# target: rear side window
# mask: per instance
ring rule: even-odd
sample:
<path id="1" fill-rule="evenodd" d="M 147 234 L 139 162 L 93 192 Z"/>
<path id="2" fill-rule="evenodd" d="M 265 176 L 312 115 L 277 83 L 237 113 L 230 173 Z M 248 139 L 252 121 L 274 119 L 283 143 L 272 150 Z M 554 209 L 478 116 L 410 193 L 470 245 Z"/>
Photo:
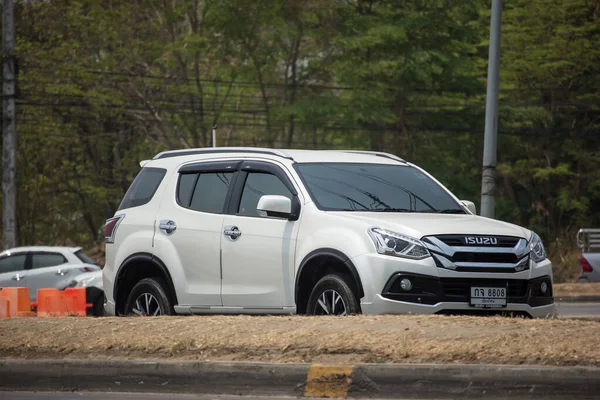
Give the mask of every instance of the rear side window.
<path id="1" fill-rule="evenodd" d="M 26 255 L 24 254 L 17 254 L 15 255 L 7 256 L 7 257 L 0 259 L 0 273 L 5 273 L 12 272 L 21 271 L 25 269 Z"/>
<path id="2" fill-rule="evenodd" d="M 32 269 L 36 269 L 55 266 L 63 264 L 67 262 L 66 258 L 62 255 L 58 253 L 34 253 L 32 256 Z"/>
<path id="3" fill-rule="evenodd" d="M 119 207 L 119 210 L 143 205 L 150 202 L 166 173 L 166 169 L 158 168 L 146 167 L 141 170 L 132 183 L 124 197 Z"/>
<path id="4" fill-rule="evenodd" d="M 222 213 L 225 205 L 226 197 L 234 175 L 234 171 L 230 172 L 209 172 L 186 174 L 181 174 L 179 183 L 177 196 L 178 202 L 181 206 L 198 211 L 210 213 Z"/>
<path id="5" fill-rule="evenodd" d="M 96 262 L 85 253 L 81 250 L 79 250 L 74 253 L 76 257 L 84 263 L 95 265 L 99 265 Z"/>

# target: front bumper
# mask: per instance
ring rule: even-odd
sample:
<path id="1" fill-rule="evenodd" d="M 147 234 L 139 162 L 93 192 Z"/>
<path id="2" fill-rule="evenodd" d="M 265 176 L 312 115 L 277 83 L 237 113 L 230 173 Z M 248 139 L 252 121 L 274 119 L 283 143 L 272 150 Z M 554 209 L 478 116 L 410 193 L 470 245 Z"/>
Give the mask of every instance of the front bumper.
<path id="1" fill-rule="evenodd" d="M 364 314 L 429 314 L 458 311 L 484 314 L 492 312 L 511 312 L 526 313 L 533 317 L 545 317 L 555 315 L 555 307 L 552 295 L 552 266 L 549 259 L 537 264 L 531 261 L 528 270 L 513 273 L 479 272 L 461 272 L 438 267 L 431 258 L 417 261 L 374 254 L 367 254 L 351 259 L 361 277 L 365 296 L 361 298 L 361 308 Z M 498 308 L 478 308 L 470 304 L 470 287 L 507 287 L 507 306 Z M 410 277 L 414 287 L 406 293 L 400 289 L 398 283 L 401 277 Z M 545 282 L 547 289 L 546 293 L 541 293 L 541 282 Z"/>
<path id="2" fill-rule="evenodd" d="M 441 302 L 433 305 L 417 304 L 391 300 L 384 298 L 380 295 L 376 295 L 375 300 L 369 304 L 361 304 L 363 313 L 368 314 L 435 314 L 450 311 L 482 313 L 495 312 L 509 312 L 526 313 L 535 318 L 543 318 L 556 316 L 556 306 L 554 303 L 547 305 L 536 307 L 521 303 L 508 303 L 507 307 L 496 309 L 485 309 L 473 307 L 466 303 Z"/>

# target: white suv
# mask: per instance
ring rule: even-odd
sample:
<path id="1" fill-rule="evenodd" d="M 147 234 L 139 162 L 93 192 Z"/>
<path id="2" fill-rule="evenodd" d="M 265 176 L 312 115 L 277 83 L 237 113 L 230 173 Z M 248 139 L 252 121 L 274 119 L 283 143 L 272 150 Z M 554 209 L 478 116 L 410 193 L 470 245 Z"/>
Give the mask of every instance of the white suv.
<path id="1" fill-rule="evenodd" d="M 206 148 L 163 152 L 141 163 L 142 169 L 127 192 L 115 216 L 106 222 L 106 264 L 104 270 L 105 312 L 110 315 L 144 315 L 225 313 L 337 315 L 356 314 L 471 312 L 514 312 L 537 317 L 553 316 L 555 309 L 552 291 L 552 267 L 539 236 L 525 228 L 475 215 L 473 203 L 459 200 L 424 170 L 391 154 L 373 152 L 282 150 L 251 148 Z"/>

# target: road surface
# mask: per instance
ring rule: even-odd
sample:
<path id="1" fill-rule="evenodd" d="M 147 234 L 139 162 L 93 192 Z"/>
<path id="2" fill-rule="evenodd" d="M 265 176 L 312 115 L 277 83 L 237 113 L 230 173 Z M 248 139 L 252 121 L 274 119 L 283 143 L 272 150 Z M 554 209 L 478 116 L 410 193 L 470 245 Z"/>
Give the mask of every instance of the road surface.
<path id="1" fill-rule="evenodd" d="M 0 399 L 3 400 L 266 400 L 295 400 L 295 398 L 267 397 L 269 398 L 253 397 L 219 396 L 215 395 L 211 396 L 201 395 L 178 395 L 156 394 L 135 394 L 105 393 L 90 393 L 84 392 L 76 393 L 24 393 L 0 392 Z"/>
<path id="2" fill-rule="evenodd" d="M 558 314 L 560 318 L 587 317 L 600 317 L 600 303 L 558 303 Z"/>

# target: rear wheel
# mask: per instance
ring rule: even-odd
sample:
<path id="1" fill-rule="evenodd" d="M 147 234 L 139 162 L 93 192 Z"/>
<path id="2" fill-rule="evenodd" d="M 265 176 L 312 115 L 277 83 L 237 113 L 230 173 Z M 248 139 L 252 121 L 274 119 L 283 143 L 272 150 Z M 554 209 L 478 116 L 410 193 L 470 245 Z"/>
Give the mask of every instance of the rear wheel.
<path id="1" fill-rule="evenodd" d="M 351 288 L 348 282 L 349 278 L 343 275 L 335 274 L 329 274 L 318 281 L 314 288 L 308 301 L 307 312 L 308 315 L 336 315 L 341 316 L 361 313 L 360 306 L 356 295 Z"/>
<path id="2" fill-rule="evenodd" d="M 165 290 L 164 284 L 161 279 L 153 278 L 145 278 L 138 282 L 134 287 L 128 297 L 125 309 L 125 315 L 151 316 L 170 315 L 174 314 L 173 306 Z"/>

